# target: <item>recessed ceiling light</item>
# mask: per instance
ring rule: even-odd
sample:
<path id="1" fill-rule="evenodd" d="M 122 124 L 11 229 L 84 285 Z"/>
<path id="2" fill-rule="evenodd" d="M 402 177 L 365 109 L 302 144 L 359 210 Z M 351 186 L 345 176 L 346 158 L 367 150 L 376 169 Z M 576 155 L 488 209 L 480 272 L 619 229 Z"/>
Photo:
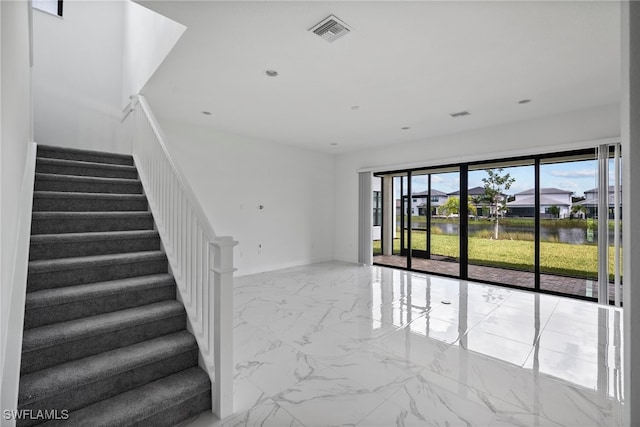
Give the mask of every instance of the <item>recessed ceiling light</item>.
<path id="1" fill-rule="evenodd" d="M 403 130 L 408 130 L 411 128 L 407 126 L 400 128 Z"/>
<path id="2" fill-rule="evenodd" d="M 211 112 L 207 111 L 203 111 L 201 112 L 203 115 L 207 115 L 208 116 L 212 114 Z"/>
<path id="3" fill-rule="evenodd" d="M 523 99 L 519 101 L 518 100 L 518 104 L 526 104 L 531 102 L 531 100 L 529 99 Z"/>
<path id="4" fill-rule="evenodd" d="M 470 113 L 467 111 L 460 111 L 462 112 L 452 113 L 449 115 L 454 118 L 466 116 L 470 116 Z"/>
<path id="5" fill-rule="evenodd" d="M 278 76 L 278 72 L 275 70 L 267 70 L 265 73 L 266 75 L 270 77 L 274 77 Z"/>
<path id="6" fill-rule="evenodd" d="M 353 110 L 359 110 L 360 108 L 360 106 L 355 105 L 350 108 Z"/>

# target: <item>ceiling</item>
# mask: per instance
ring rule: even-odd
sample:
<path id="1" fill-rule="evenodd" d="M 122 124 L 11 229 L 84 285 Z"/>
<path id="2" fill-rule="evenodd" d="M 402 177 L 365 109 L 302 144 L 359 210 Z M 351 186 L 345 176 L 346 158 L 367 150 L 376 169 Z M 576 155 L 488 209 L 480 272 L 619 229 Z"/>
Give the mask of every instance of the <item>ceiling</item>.
<path id="1" fill-rule="evenodd" d="M 618 2 L 511 1 L 475 2 L 275 1 L 142 1 L 138 2 L 188 27 L 185 33 L 143 91 L 158 117 L 206 126 L 226 132 L 329 152 L 343 152 L 379 145 L 421 140 L 429 137 L 616 103 L 620 95 L 620 19 Z M 332 13 L 353 28 L 351 32 L 331 44 L 307 30 Z M 453 119 L 449 114 L 468 110 L 472 115 Z M 268 78 L 264 71 L 274 69 L 280 75 Z M 531 103 L 519 104 L 522 99 L 531 99 Z"/>

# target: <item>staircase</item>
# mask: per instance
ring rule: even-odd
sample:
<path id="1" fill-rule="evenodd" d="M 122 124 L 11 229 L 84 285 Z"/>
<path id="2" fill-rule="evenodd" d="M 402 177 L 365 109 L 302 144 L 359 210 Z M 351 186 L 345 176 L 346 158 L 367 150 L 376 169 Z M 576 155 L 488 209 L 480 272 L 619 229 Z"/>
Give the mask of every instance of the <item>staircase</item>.
<path id="1" fill-rule="evenodd" d="M 198 349 L 195 339 L 186 329 L 186 315 L 183 305 L 176 300 L 176 285 L 168 269 L 168 265 L 131 156 L 40 146 L 37 155 L 18 408 L 31 411 L 33 419 L 39 410 L 54 411 L 61 419 L 68 410 L 68 420 L 21 419 L 17 425 L 35 425 L 120 426 L 134 425 L 165 426 L 175 425 L 211 408 L 211 385 L 208 375 L 198 367 Z"/>

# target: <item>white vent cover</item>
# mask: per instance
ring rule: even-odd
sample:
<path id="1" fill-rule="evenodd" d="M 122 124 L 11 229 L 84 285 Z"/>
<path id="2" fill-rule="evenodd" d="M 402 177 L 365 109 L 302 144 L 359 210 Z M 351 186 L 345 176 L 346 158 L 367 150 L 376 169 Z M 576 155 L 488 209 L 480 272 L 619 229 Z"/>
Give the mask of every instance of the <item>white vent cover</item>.
<path id="1" fill-rule="evenodd" d="M 333 15 L 329 16 L 314 26 L 308 31 L 312 31 L 319 36 L 329 42 L 332 42 L 337 39 L 350 32 L 350 28 L 343 22 Z"/>

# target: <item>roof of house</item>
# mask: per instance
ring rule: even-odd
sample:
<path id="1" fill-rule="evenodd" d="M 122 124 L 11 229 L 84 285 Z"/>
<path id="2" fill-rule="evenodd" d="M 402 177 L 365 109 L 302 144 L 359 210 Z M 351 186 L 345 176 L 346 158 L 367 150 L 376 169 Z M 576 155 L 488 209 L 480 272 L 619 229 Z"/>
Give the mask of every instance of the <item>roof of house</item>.
<path id="1" fill-rule="evenodd" d="M 548 194 L 573 194 L 573 192 L 572 191 L 560 189 L 552 187 L 549 187 L 545 188 L 540 188 L 540 193 L 541 195 Z M 530 188 L 530 189 L 514 194 L 517 195 L 533 195 L 535 194 L 535 190 L 534 188 Z"/>
<path id="2" fill-rule="evenodd" d="M 473 196 L 484 195 L 485 193 L 485 188 L 481 186 L 475 186 L 477 187 L 470 188 L 468 191 L 468 195 Z M 460 195 L 460 191 L 454 191 L 456 192 L 448 193 L 449 196 L 458 196 Z"/>
<path id="3" fill-rule="evenodd" d="M 445 196 L 448 194 L 441 191 L 435 189 L 431 189 L 431 195 L 434 196 Z M 429 192 L 427 191 L 423 191 L 421 192 L 415 192 L 411 195 L 414 197 L 419 196 L 417 197 L 424 196 L 422 197 L 429 195 Z"/>
<path id="4" fill-rule="evenodd" d="M 528 197 L 524 197 L 508 203 L 507 204 L 508 207 L 535 207 L 535 196 L 530 196 Z M 550 196 L 541 194 L 540 199 L 540 206 L 551 206 L 555 205 L 560 206 L 570 206 L 570 204 L 565 201 L 559 200 Z"/>
<path id="5" fill-rule="evenodd" d="M 594 189 L 585 190 L 584 194 L 591 193 L 597 193 L 598 189 L 599 188 L 592 188 Z M 614 192 L 614 186 L 612 185 L 610 185 L 608 190 L 610 194 Z M 620 186 L 621 188 L 622 190 L 622 186 Z"/>
<path id="6" fill-rule="evenodd" d="M 599 202 L 597 198 L 589 198 L 575 203 L 572 205 L 582 205 L 588 207 L 597 207 Z M 609 206 L 614 206 L 615 204 L 614 200 L 615 196 L 614 194 L 609 194 L 608 198 L 608 202 Z"/>

